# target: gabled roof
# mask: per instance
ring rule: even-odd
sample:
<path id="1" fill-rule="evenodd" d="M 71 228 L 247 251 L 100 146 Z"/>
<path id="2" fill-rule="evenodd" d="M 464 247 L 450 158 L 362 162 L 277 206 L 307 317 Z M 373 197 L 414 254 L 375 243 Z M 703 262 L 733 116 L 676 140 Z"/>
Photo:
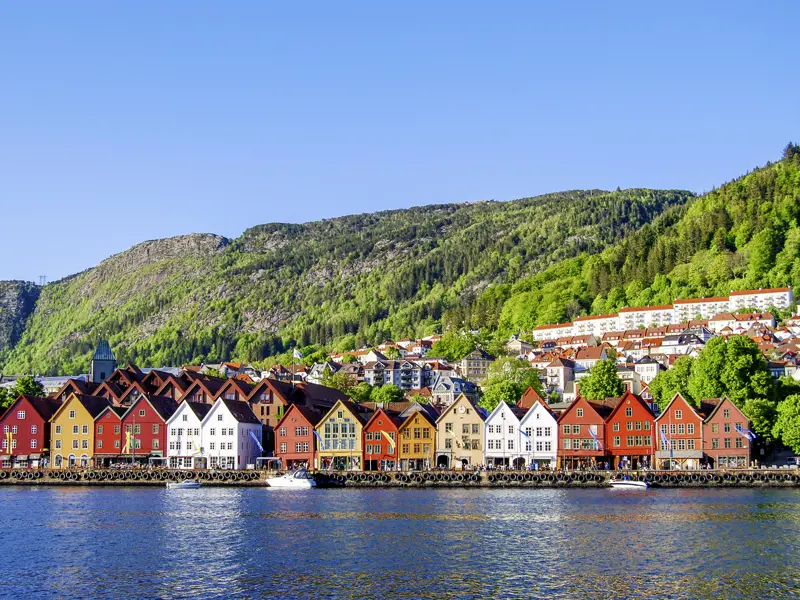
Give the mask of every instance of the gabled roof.
<path id="1" fill-rule="evenodd" d="M 741 415 L 745 422 L 749 423 L 750 421 L 748 417 L 731 401 L 726 397 L 721 398 L 701 399 L 700 402 L 702 411 L 705 415 L 705 422 L 710 421 L 722 405 L 728 404 Z"/>
<path id="2" fill-rule="evenodd" d="M 583 402 L 589 405 L 590 408 L 595 412 L 597 417 L 604 421 L 605 420 L 603 408 L 599 403 L 590 402 L 577 394 L 575 398 L 556 420 L 560 423 L 569 414 L 574 410 L 579 403 Z"/>
<path id="3" fill-rule="evenodd" d="M 433 427 L 436 428 L 436 419 L 430 414 L 423 410 L 424 411 L 415 411 L 409 414 L 404 417 L 397 417 L 401 424 L 398 427 L 398 429 L 402 429 L 411 423 L 414 416 L 418 414 L 425 420 Z"/>
<path id="4" fill-rule="evenodd" d="M 440 421 L 449 413 L 455 410 L 455 408 L 462 400 L 469 404 L 474 411 L 481 419 L 485 421 L 488 415 L 484 409 L 480 407 L 468 397 L 462 393 L 443 411 L 442 411 L 436 422 Z"/>
<path id="5" fill-rule="evenodd" d="M 94 418 L 95 422 L 102 418 L 105 413 L 108 412 L 114 415 L 117 419 L 121 421 L 122 417 L 128 411 L 125 407 L 109 405 L 98 413 Z"/>
<path id="6" fill-rule="evenodd" d="M 98 396 L 80 395 L 72 393 L 65 402 L 61 404 L 54 414 L 52 418 L 56 418 L 73 399 L 78 402 L 84 407 L 93 419 L 108 406 L 112 403 L 104 397 Z"/>
<path id="7" fill-rule="evenodd" d="M 20 395 L 15 400 L 4 412 L 0 413 L 0 421 L 4 420 L 6 415 L 10 414 L 21 400 L 26 400 L 29 404 L 44 421 L 49 421 L 61 405 L 61 402 L 51 398 L 46 398 L 29 395 Z"/>
<path id="8" fill-rule="evenodd" d="M 190 396 L 192 391 L 199 388 L 203 390 L 211 399 L 216 399 L 225 382 L 223 380 L 209 379 L 205 380 L 201 379 L 197 379 L 185 390 L 181 396 L 182 399 Z"/>
<path id="9" fill-rule="evenodd" d="M 668 417 L 668 411 L 672 404 L 679 398 L 684 401 L 684 402 L 700 420 L 703 420 L 705 414 L 701 414 L 700 411 L 684 398 L 680 393 L 676 393 L 666 406 L 661 411 L 660 415 L 657 416 L 655 420 L 660 420 Z"/>
<path id="10" fill-rule="evenodd" d="M 593 347 L 587 347 L 578 349 L 577 354 L 576 352 L 575 360 L 601 360 L 605 347 L 595 346 Z"/>
<path id="11" fill-rule="evenodd" d="M 314 428 L 324 416 L 322 412 L 308 407 L 296 404 L 290 404 L 280 421 L 275 425 L 277 430 L 289 416 L 292 413 L 297 412 Z"/>
<path id="12" fill-rule="evenodd" d="M 179 406 L 178 402 L 169 397 L 164 396 L 146 395 L 142 395 L 128 410 L 125 416 L 137 407 L 142 402 L 148 402 L 165 422 L 172 416 Z"/>
<path id="13" fill-rule="evenodd" d="M 323 417 L 323 420 L 328 418 L 340 405 L 348 411 L 354 418 L 360 422 L 362 426 L 368 421 L 372 414 L 363 412 L 363 408 L 361 408 L 355 403 L 348 399 L 349 400 L 337 400 L 331 408 L 327 411 Z"/>
<path id="14" fill-rule="evenodd" d="M 627 401 L 630 400 L 637 403 L 646 410 L 649 415 L 653 417 L 655 416 L 650 407 L 642 398 L 632 393 L 627 389 L 619 399 L 618 398 L 616 404 L 606 418 L 606 421 L 610 421 L 616 414 L 622 406 L 626 405 Z"/>
<path id="15" fill-rule="evenodd" d="M 380 416 L 384 417 L 398 429 L 403 425 L 404 420 L 396 414 L 389 412 L 385 411 L 381 408 L 378 408 L 372 415 L 369 420 L 365 423 L 364 428 L 368 428 L 373 421 Z"/>
<path id="16" fill-rule="evenodd" d="M 537 402 L 543 402 L 542 398 L 533 388 L 529 386 L 522 395 L 516 404 L 519 408 L 529 409 Z"/>
<path id="17" fill-rule="evenodd" d="M 488 415 L 485 420 L 488 421 L 492 419 L 497 415 L 507 410 L 512 413 L 517 420 L 520 417 L 513 411 L 511 406 L 507 402 L 501 401 Z"/>
<path id="18" fill-rule="evenodd" d="M 224 404 L 233 417 L 240 423 L 255 424 L 262 424 L 253 412 L 249 404 L 243 401 L 229 400 L 223 398 L 219 398 L 218 401 Z"/>
<path id="19" fill-rule="evenodd" d="M 791 291 L 791 287 L 784 287 L 780 288 L 768 288 L 764 289 L 754 290 L 732 291 L 729 296 L 742 296 L 763 294 L 772 293 L 776 293 L 787 292 Z"/>
<path id="20" fill-rule="evenodd" d="M 92 382 L 88 382 L 81 379 L 68 379 L 54 396 L 61 396 L 66 391 L 70 390 L 74 393 L 81 395 L 91 395 L 93 391 L 97 388 L 99 384 Z"/>

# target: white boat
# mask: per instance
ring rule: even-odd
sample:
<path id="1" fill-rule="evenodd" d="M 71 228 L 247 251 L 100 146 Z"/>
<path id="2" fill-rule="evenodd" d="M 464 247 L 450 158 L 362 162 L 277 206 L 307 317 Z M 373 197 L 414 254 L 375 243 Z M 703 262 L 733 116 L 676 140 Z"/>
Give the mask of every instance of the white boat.
<path id="1" fill-rule="evenodd" d="M 309 489 L 317 487 L 316 481 L 311 477 L 306 469 L 299 469 L 299 470 L 278 476 L 267 478 L 266 482 L 267 486 L 277 488 Z"/>
<path id="2" fill-rule="evenodd" d="M 200 482 L 189 479 L 185 479 L 184 481 L 180 482 L 168 482 L 166 485 L 167 489 L 194 489 L 199 488 L 203 485 Z"/>
<path id="3" fill-rule="evenodd" d="M 646 489 L 649 487 L 649 483 L 642 481 L 638 481 L 630 479 L 609 479 L 609 484 L 612 488 L 617 489 Z"/>

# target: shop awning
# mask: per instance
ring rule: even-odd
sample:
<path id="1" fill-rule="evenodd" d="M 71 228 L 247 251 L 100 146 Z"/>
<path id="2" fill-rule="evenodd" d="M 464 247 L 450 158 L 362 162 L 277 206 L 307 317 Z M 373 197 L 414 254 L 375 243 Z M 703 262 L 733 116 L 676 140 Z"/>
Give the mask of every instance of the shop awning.
<path id="1" fill-rule="evenodd" d="M 28 455 L 19 455 L 15 457 L 15 460 L 19 462 L 27 462 L 28 460 Z"/>
<path id="2" fill-rule="evenodd" d="M 0 455 L 0 461 L 7 461 L 11 459 L 11 456 L 9 455 Z"/>
<path id="3" fill-rule="evenodd" d="M 40 454 L 30 454 L 28 458 L 32 461 L 35 460 L 40 460 L 41 456 Z"/>

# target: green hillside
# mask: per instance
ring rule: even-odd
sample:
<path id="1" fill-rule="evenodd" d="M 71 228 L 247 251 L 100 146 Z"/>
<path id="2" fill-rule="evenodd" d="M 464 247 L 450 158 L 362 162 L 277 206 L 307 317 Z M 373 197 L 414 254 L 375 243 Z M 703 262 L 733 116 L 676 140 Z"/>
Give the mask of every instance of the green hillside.
<path id="1" fill-rule="evenodd" d="M 531 277 L 521 279 L 511 287 L 500 318 L 500 332 L 526 331 L 538 325 L 568 320 L 579 315 L 613 312 L 625 306 L 670 304 L 677 298 L 726 295 L 735 290 L 792 285 L 800 285 L 800 148 L 791 144 L 784 150 L 782 161 L 767 165 L 689 202 L 686 207 L 672 208 L 619 243 L 594 256 L 589 253 L 565 261 Z"/>
<path id="2" fill-rule="evenodd" d="M 273 224 L 254 227 L 234 241 L 211 235 L 195 235 L 143 243 L 80 274 L 44 287 L 14 346 L 6 352 L 4 372 L 71 373 L 85 371 L 96 339 L 108 336 L 119 359 L 147 366 L 218 361 L 234 357 L 253 361 L 282 351 L 290 344 L 322 343 L 347 348 L 388 338 L 429 334 L 468 314 L 470 325 L 494 329 L 512 284 L 542 271 L 552 274 L 578 256 L 597 254 L 665 213 L 668 219 L 679 219 L 690 192 L 634 189 L 608 192 L 598 190 L 565 192 L 508 202 L 486 202 L 433 206 L 352 216 L 299 225 Z"/>

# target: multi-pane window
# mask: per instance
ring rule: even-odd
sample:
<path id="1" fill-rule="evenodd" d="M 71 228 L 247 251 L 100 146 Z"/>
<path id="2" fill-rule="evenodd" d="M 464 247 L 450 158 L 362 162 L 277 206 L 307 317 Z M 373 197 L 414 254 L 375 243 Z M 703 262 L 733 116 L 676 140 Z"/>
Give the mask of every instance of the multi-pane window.
<path id="1" fill-rule="evenodd" d="M 626 407 L 625 412 L 626 417 L 632 417 L 633 415 L 633 411 L 632 407 Z"/>

